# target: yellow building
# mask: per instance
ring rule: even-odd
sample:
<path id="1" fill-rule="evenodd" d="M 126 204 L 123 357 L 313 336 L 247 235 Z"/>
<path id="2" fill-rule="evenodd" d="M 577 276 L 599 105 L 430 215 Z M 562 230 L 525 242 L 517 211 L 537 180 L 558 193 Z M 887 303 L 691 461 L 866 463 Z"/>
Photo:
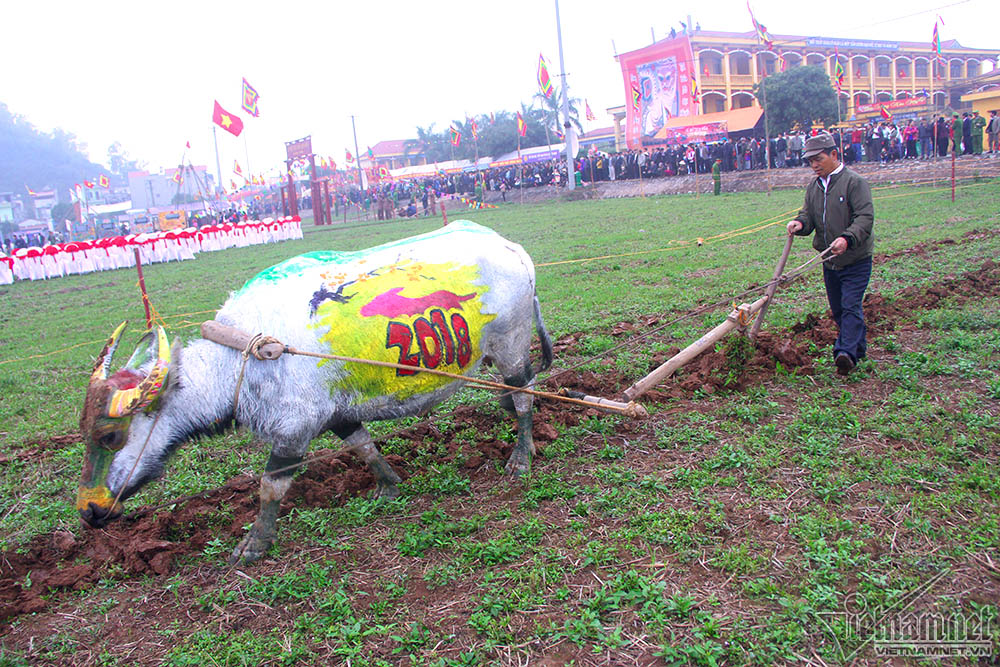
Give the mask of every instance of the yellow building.
<path id="1" fill-rule="evenodd" d="M 942 56 L 946 60 L 931 67 L 934 56 L 929 42 L 910 42 L 773 35 L 773 48 L 759 43 L 753 31 L 742 33 L 695 31 L 691 36 L 695 72 L 702 95 L 702 112 L 723 111 L 757 104 L 752 87 L 766 74 L 779 71 L 781 58 L 787 68 L 805 64 L 822 66 L 833 81 L 835 58 L 839 58 L 845 74 L 841 91 L 842 105 L 849 109 L 859 105 L 903 99 L 916 96 L 925 90 L 933 97 L 935 106 L 944 107 L 947 103 L 945 89 L 960 80 L 980 76 L 986 61 L 997 62 L 1000 50 L 965 48 L 955 40 L 942 41 Z"/>
<path id="2" fill-rule="evenodd" d="M 696 30 L 687 35 L 679 35 L 676 39 L 689 38 L 691 50 L 691 74 L 697 82 L 701 114 L 726 112 L 747 107 L 760 107 L 752 90 L 765 75 L 801 65 L 820 65 L 833 80 L 837 58 L 845 72 L 839 98 L 847 120 L 858 105 L 899 100 L 926 95 L 938 109 L 953 103 L 947 92 L 968 79 L 978 77 L 985 71 L 984 64 L 998 61 L 1000 50 L 962 47 L 957 40 L 942 41 L 942 62 L 935 62 L 930 42 L 913 42 L 816 37 L 776 34 L 772 35 L 772 45 L 760 44 L 754 31 L 736 32 Z M 615 120 L 617 136 L 622 136 L 621 123 L 625 117 L 625 106 L 608 109 Z"/>

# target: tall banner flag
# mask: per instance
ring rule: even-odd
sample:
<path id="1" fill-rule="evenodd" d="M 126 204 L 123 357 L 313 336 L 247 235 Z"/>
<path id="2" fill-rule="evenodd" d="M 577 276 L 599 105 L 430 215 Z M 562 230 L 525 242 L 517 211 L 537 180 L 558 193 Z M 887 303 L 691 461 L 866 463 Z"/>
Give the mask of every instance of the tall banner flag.
<path id="1" fill-rule="evenodd" d="M 98 179 L 98 183 L 102 188 L 109 189 L 110 183 L 108 176 L 101 174 Z"/>
<path id="2" fill-rule="evenodd" d="M 345 149 L 345 160 L 347 164 L 350 164 L 354 162 L 354 157 L 351 152 L 347 149 Z"/>
<path id="3" fill-rule="evenodd" d="M 251 86 L 244 77 L 242 80 L 242 109 L 250 115 L 254 117 L 259 117 L 259 110 L 257 105 L 259 96 L 258 92 Z"/>
<path id="4" fill-rule="evenodd" d="M 451 145 L 457 148 L 460 144 L 461 138 L 461 134 L 459 130 L 453 125 L 449 127 L 451 135 Z"/>
<path id="5" fill-rule="evenodd" d="M 835 48 L 835 56 L 834 76 L 838 93 L 841 91 L 844 81 L 845 71 L 839 59 L 839 50 Z"/>
<path id="6" fill-rule="evenodd" d="M 771 36 L 768 32 L 765 26 L 757 21 L 750 7 L 749 0 L 747 0 L 747 8 L 750 13 L 752 21 L 758 41 L 766 45 L 768 49 L 773 49 L 773 40 Z"/>
<path id="7" fill-rule="evenodd" d="M 691 90 L 692 100 L 693 104 L 698 104 L 699 100 L 699 91 L 697 82 L 696 78 L 692 77 L 691 84 Z"/>
<path id="8" fill-rule="evenodd" d="M 892 113 L 890 112 L 884 104 L 879 104 L 879 111 L 883 119 L 887 121 L 891 121 L 893 117 Z"/>
<path id="9" fill-rule="evenodd" d="M 546 98 L 551 98 L 554 90 L 550 77 L 547 64 L 543 56 L 540 52 L 538 64 L 537 77 L 540 90 Z"/>
<path id="10" fill-rule="evenodd" d="M 239 136 L 243 129 L 243 121 L 237 116 L 224 110 L 219 103 L 215 100 L 213 114 L 213 122 L 235 136 Z"/>
<path id="11" fill-rule="evenodd" d="M 937 21 L 935 21 L 932 34 L 932 49 L 938 62 L 943 62 L 942 48 L 939 30 Z"/>
<path id="12" fill-rule="evenodd" d="M 474 118 L 467 119 L 470 129 L 472 135 L 474 140 L 478 140 L 478 126 Z"/>
<path id="13" fill-rule="evenodd" d="M 666 125 L 672 118 L 689 116 L 696 113 L 692 90 L 695 78 L 692 70 L 693 56 L 690 40 L 687 34 L 676 38 L 663 40 L 645 48 L 619 55 L 618 59 L 621 66 L 626 99 L 626 142 L 629 149 L 637 149 L 643 146 L 664 144 L 667 138 Z"/>
<path id="14" fill-rule="evenodd" d="M 527 125 L 521 113 L 518 110 L 517 115 L 517 132 L 520 137 L 525 137 L 527 130 Z"/>
<path id="15" fill-rule="evenodd" d="M 591 121 L 595 121 L 596 117 L 589 106 L 589 101 L 585 99 L 585 114 L 586 120 Z"/>

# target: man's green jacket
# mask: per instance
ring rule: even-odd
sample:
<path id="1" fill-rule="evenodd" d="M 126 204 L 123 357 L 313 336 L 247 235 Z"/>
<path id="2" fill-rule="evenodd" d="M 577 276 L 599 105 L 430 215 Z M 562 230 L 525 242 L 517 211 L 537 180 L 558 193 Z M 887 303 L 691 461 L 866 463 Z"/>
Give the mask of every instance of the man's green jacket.
<path id="1" fill-rule="evenodd" d="M 796 235 L 806 236 L 814 232 L 813 246 L 818 252 L 826 249 L 836 238 L 843 236 L 847 239 L 848 248 L 844 253 L 825 262 L 826 267 L 837 269 L 850 265 L 872 254 L 874 245 L 873 227 L 874 211 L 870 186 L 860 175 L 845 167 L 839 173 L 831 175 L 829 179 L 828 191 L 824 191 L 820 178 L 816 177 L 807 187 L 804 204 L 795 219 L 802 223 L 802 228 Z"/>

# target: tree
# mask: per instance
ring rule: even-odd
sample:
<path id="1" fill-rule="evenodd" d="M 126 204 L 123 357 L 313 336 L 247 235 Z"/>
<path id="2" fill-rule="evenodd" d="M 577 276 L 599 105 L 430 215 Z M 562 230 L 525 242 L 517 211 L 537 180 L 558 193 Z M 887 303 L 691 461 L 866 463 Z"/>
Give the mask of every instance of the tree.
<path id="1" fill-rule="evenodd" d="M 539 105 L 544 114 L 545 126 L 551 131 L 558 128 L 560 132 L 564 131 L 563 126 L 564 120 L 562 114 L 562 90 L 557 86 L 553 86 L 553 93 L 549 98 L 540 92 L 535 93 L 534 99 Z M 569 119 L 576 129 L 578 136 L 583 133 L 582 125 L 579 119 L 578 105 L 581 99 L 573 97 L 569 97 L 568 104 Z"/>
<path id="2" fill-rule="evenodd" d="M 54 224 L 54 228 L 58 231 L 66 231 L 65 225 L 65 221 L 73 216 L 75 209 L 73 204 L 65 203 L 62 202 L 55 205 L 51 210 L 51 217 Z"/>
<path id="3" fill-rule="evenodd" d="M 49 133 L 41 132 L 22 116 L 11 112 L 5 104 L 0 103 L 0 191 L 23 192 L 26 186 L 36 190 L 47 187 L 54 187 L 60 195 L 64 195 L 72 185 L 86 179 L 94 179 L 104 170 L 101 166 L 90 162 L 84 154 L 86 147 L 72 134 L 58 128 Z"/>
<path id="4" fill-rule="evenodd" d="M 755 94 L 765 110 L 767 127 L 771 136 L 794 129 L 807 130 L 815 121 L 829 126 L 838 120 L 836 93 L 830 83 L 830 78 L 821 66 L 810 65 L 793 67 L 785 72 L 769 75 L 755 86 Z"/>
<path id="5" fill-rule="evenodd" d="M 131 159 L 119 141 L 115 141 L 107 148 L 108 163 L 111 173 L 118 176 L 127 181 L 129 171 L 136 171 L 140 166 L 139 161 Z"/>

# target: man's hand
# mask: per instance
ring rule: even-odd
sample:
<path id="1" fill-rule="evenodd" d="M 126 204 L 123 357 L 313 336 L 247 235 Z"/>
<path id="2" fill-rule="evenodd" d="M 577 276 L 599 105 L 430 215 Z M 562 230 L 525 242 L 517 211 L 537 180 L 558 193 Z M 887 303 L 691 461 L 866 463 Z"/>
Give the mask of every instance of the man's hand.
<path id="1" fill-rule="evenodd" d="M 837 255 L 841 255 L 847 250 L 848 246 L 848 241 L 843 237 L 837 237 L 831 245 L 831 250 L 832 254 Z"/>
<path id="2" fill-rule="evenodd" d="M 801 230 L 803 226 L 801 222 L 797 220 L 792 220 L 787 223 L 786 227 L 789 235 L 794 234 Z"/>

